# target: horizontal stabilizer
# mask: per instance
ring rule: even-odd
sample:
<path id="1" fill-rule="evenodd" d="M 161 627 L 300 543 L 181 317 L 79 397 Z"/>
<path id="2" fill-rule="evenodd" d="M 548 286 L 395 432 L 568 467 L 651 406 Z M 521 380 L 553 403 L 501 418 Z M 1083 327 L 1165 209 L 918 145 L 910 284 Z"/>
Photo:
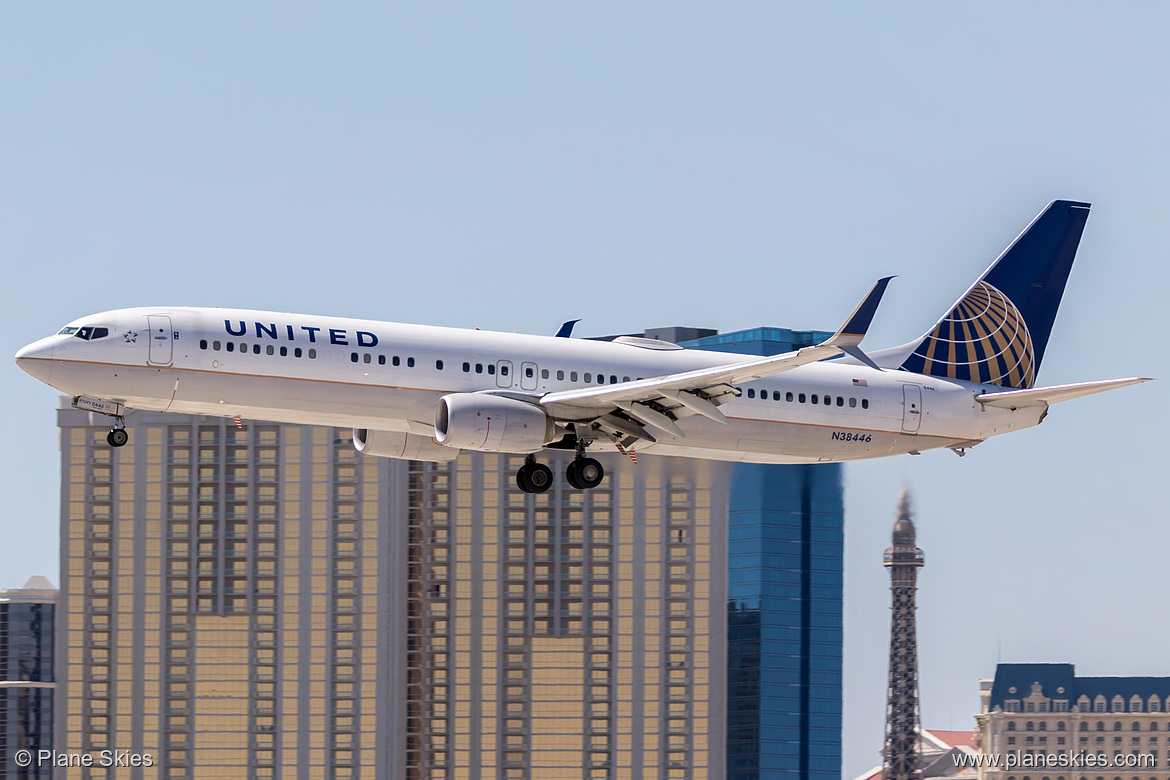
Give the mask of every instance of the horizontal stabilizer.
<path id="1" fill-rule="evenodd" d="M 1126 378 L 1122 379 L 1095 381 L 1048 387 L 981 394 L 974 399 L 984 405 L 1012 409 L 1050 405 L 1059 402 L 1148 381 L 1150 378 Z"/>

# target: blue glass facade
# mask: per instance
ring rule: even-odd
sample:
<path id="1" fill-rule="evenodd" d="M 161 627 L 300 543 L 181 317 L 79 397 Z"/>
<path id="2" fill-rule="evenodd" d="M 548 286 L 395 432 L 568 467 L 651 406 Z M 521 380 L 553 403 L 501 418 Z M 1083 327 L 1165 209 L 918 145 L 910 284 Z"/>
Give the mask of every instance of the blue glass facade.
<path id="1" fill-rule="evenodd" d="M 737 464 L 732 467 L 728 529 L 727 780 L 769 780 L 773 778 L 836 779 L 840 777 L 842 712 L 843 468 L 836 464 L 786 466 Z M 769 327 L 705 337 L 685 344 L 690 347 L 757 355 L 779 354 L 825 339 L 830 333 Z"/>
<path id="2" fill-rule="evenodd" d="M 18 767 L 13 757 L 16 751 L 52 748 L 53 706 L 54 689 L 37 684 L 53 683 L 54 605 L 50 603 L 25 603 L 0 599 L 0 681 L 7 684 L 0 687 L 0 778 L 10 777 L 14 780 L 31 780 L 51 777 L 51 766 Z"/>

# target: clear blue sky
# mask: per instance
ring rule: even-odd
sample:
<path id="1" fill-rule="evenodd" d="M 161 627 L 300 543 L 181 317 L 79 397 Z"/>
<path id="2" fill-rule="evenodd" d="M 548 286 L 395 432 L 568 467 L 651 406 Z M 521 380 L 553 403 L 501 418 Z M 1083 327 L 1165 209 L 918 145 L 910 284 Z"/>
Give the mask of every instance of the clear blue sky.
<path id="1" fill-rule="evenodd" d="M 833 328 L 878 276 L 898 273 L 867 342 L 872 348 L 902 343 L 925 331 L 1011 238 L 1052 198 L 1087 199 L 1095 204 L 1039 379 L 1044 384 L 1132 375 L 1168 376 L 1164 308 L 1170 280 L 1167 4 L 1037 3 L 960 4 L 587 4 L 427 5 L 389 11 L 380 4 L 4 4 L 0 9 L 0 288 L 7 355 L 80 314 L 122 306 L 171 303 L 253 307 L 546 333 L 575 316 L 584 335 L 677 324 L 733 329 L 763 325 Z M 876 763 L 882 729 L 887 621 L 886 574 L 880 563 L 901 486 L 913 487 L 926 559 L 920 605 L 923 710 L 928 727 L 969 728 L 977 705 L 977 682 L 997 661 L 1075 661 L 1083 673 L 1170 675 L 1170 627 L 1158 608 L 1170 582 L 1164 475 L 1169 383 L 1162 381 L 1062 405 L 1037 429 L 986 443 L 961 460 L 947 452 L 854 465 L 847 469 L 845 776 Z M 0 376 L 9 426 L 0 458 L 0 588 L 57 569 L 58 467 L 53 392 L 10 365 Z"/>

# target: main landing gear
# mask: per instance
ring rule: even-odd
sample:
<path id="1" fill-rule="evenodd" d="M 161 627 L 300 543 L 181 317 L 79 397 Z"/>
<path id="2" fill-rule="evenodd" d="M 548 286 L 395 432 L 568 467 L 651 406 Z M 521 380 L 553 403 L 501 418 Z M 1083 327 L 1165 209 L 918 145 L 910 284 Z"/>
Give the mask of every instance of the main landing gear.
<path id="1" fill-rule="evenodd" d="M 604 470 L 600 462 L 579 452 L 566 469 L 566 479 L 570 486 L 579 490 L 595 488 L 604 480 Z M 552 471 L 547 465 L 537 462 L 534 455 L 528 455 L 516 475 L 517 486 L 526 493 L 544 493 L 551 487 L 553 478 Z"/>
<path id="2" fill-rule="evenodd" d="M 524 463 L 517 472 L 516 481 L 519 488 L 526 493 L 544 493 L 551 487 L 553 478 L 552 471 L 548 466 L 536 461 L 535 456 L 530 454 L 526 458 Z"/>
<path id="3" fill-rule="evenodd" d="M 604 470 L 600 462 L 595 459 L 579 455 L 566 467 L 566 479 L 573 488 L 580 489 L 591 489 L 599 486 L 604 477 Z"/>

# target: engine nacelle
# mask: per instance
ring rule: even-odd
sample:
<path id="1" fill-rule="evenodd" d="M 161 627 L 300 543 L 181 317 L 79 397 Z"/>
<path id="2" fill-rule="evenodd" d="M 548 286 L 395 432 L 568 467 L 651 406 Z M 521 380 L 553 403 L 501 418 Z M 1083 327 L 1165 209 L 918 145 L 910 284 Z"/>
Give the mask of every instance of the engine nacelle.
<path id="1" fill-rule="evenodd" d="M 438 462 L 446 462 L 455 459 L 460 453 L 460 449 L 439 445 L 429 437 L 414 434 L 363 429 L 353 429 L 353 445 L 359 453 L 375 456 L 419 461 Z"/>
<path id="2" fill-rule="evenodd" d="M 556 425 L 540 406 L 520 400 L 484 393 L 457 393 L 441 397 L 437 406 L 434 439 L 444 446 L 486 452 L 527 453 L 537 452 L 556 438 Z"/>

